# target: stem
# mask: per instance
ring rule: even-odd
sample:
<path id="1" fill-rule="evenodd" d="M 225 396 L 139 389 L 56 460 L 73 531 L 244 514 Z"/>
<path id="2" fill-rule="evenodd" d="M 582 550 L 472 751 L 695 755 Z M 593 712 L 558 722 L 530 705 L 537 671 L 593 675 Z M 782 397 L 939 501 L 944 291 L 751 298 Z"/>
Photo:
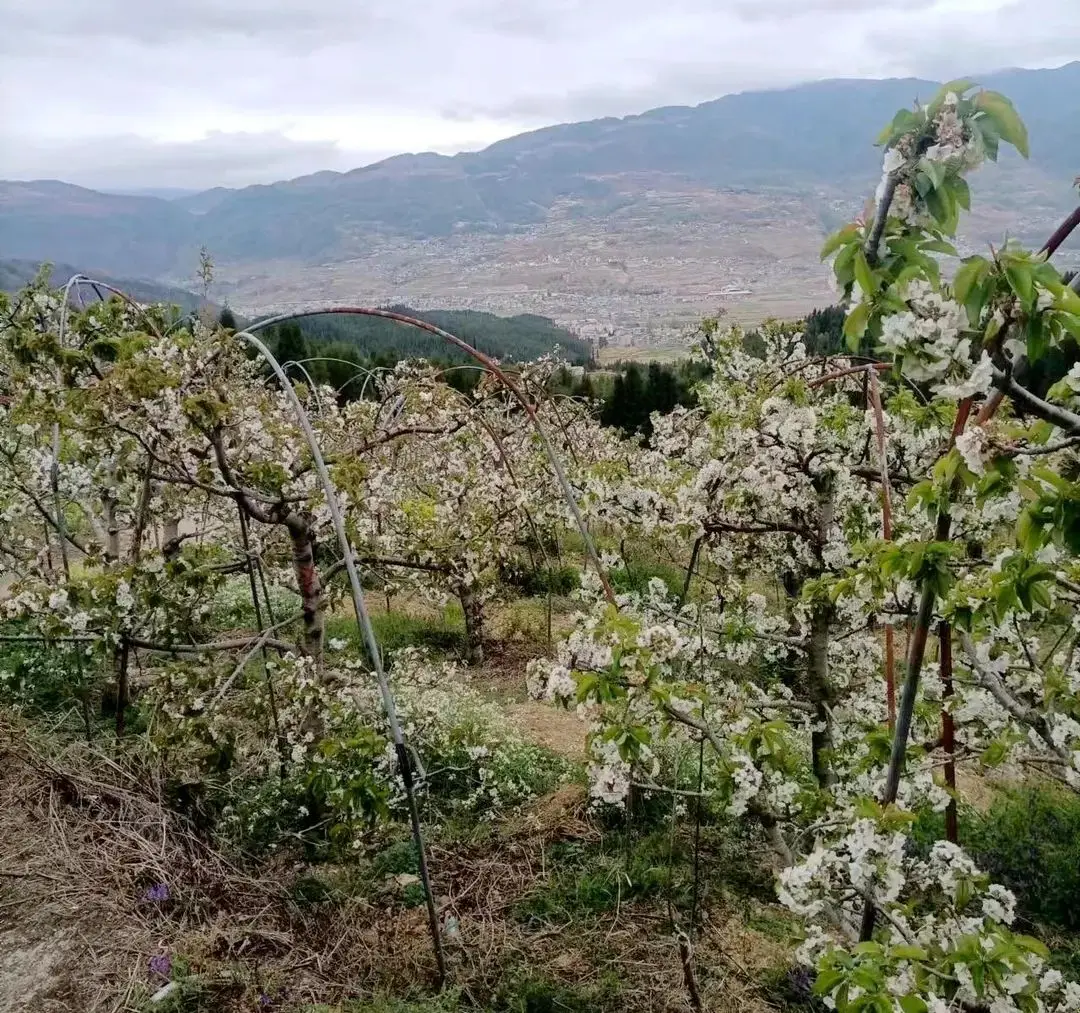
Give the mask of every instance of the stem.
<path id="1" fill-rule="evenodd" d="M 379 688 L 409 807 L 413 836 L 419 856 L 421 878 L 424 889 L 430 931 L 441 986 L 446 980 L 446 964 L 433 893 L 428 873 L 425 844 L 416 803 L 410 758 L 406 748 L 394 698 L 383 666 L 378 644 L 364 600 L 362 585 L 354 560 L 337 493 L 310 420 L 288 378 L 265 344 L 248 331 L 239 331 L 233 336 L 249 343 L 264 359 L 274 371 L 303 431 L 323 491 L 348 576 L 358 628 L 364 639 Z M 430 325 L 424 325 L 424 329 L 432 329 Z"/>
<path id="2" fill-rule="evenodd" d="M 263 663 L 263 673 L 268 695 L 268 699 L 279 758 L 279 778 L 284 781 L 287 772 L 288 752 L 286 741 L 281 729 L 275 691 L 268 667 L 268 657 L 265 643 L 260 644 Z M 237 503 L 242 542 L 245 554 L 249 586 L 258 629 L 261 635 L 264 629 L 263 615 L 255 573 L 255 562 L 251 549 L 247 518 L 242 505 Z"/>
<path id="3" fill-rule="evenodd" d="M 879 259 L 878 254 L 878 247 L 886 226 L 888 215 L 899 181 L 898 175 L 894 172 L 889 175 L 882 198 L 878 203 L 875 212 L 875 216 L 870 232 L 864 245 L 863 251 L 868 263 L 872 267 L 876 266 Z"/>
<path id="4" fill-rule="evenodd" d="M 882 518 L 883 540 L 892 541 L 892 517 L 891 488 L 889 475 L 884 421 L 878 376 L 875 369 L 867 368 L 869 398 L 874 414 L 876 443 L 879 461 L 882 490 Z M 885 670 L 888 722 L 890 731 L 894 730 L 896 717 L 895 680 L 895 649 L 893 628 L 890 623 L 885 630 Z"/>
<path id="5" fill-rule="evenodd" d="M 462 606 L 464 617 L 466 645 L 466 660 L 469 665 L 478 665 L 483 663 L 484 657 L 483 639 L 484 625 L 483 603 L 475 592 L 470 588 L 460 590 L 458 596 Z"/>
<path id="6" fill-rule="evenodd" d="M 681 609 L 685 603 L 688 596 L 698 559 L 700 551 L 705 535 L 702 535 L 695 541 L 692 552 L 683 586 L 678 601 L 678 609 Z"/>
<path id="7" fill-rule="evenodd" d="M 895 802 L 904 765 L 925 650 L 937 596 L 931 582 L 927 581 L 922 586 L 919 606 L 909 648 L 905 681 L 895 729 L 885 788 L 881 802 L 884 807 Z M 872 895 L 868 893 L 863 912 L 860 930 L 860 941 L 868 941 L 872 937 L 876 912 Z M 958 436 L 964 429 L 971 411 L 972 401 L 968 397 L 960 403 L 950 440 L 950 450 Z M 949 540 L 951 526 L 951 516 L 945 508 L 938 513 L 935 529 L 935 541 L 942 542 Z"/>
<path id="8" fill-rule="evenodd" d="M 943 621 L 939 624 L 940 674 L 943 685 L 942 736 L 942 744 L 946 759 L 944 770 L 945 781 L 951 797 L 946 810 L 946 839 L 953 844 L 958 844 L 958 824 L 956 798 L 955 729 L 953 717 L 947 706 L 947 702 L 953 695 L 952 631 L 949 622 Z"/>

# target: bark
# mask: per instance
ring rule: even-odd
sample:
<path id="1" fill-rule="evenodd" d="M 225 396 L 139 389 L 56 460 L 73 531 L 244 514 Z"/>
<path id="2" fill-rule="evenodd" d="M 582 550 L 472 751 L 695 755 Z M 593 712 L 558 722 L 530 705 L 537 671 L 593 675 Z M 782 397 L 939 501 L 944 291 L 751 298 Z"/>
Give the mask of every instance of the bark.
<path id="1" fill-rule="evenodd" d="M 829 707 L 832 699 L 828 668 L 828 650 L 833 608 L 828 602 L 817 602 L 812 611 L 806 674 L 807 697 L 814 706 L 814 730 L 812 734 L 812 759 L 815 776 L 820 786 L 827 789 L 835 782 L 835 774 L 831 767 L 830 758 L 833 748 L 832 725 Z M 818 523 L 817 540 L 819 552 L 825 546 L 834 518 L 834 503 L 831 476 L 822 476 L 814 482 L 818 493 Z"/>
<path id="2" fill-rule="evenodd" d="M 105 555 L 107 563 L 115 563 L 119 561 L 120 555 L 120 533 L 117 515 L 118 502 L 114 485 L 115 479 L 115 472 L 110 470 L 109 483 L 104 492 L 102 498 L 105 526 Z"/>
<path id="3" fill-rule="evenodd" d="M 807 667 L 807 694 L 814 707 L 814 728 L 811 739 L 813 770 L 819 785 L 825 789 L 836 783 L 830 760 L 833 748 L 833 741 L 829 706 L 831 702 L 831 690 L 828 674 L 828 651 L 832 609 L 818 605 L 812 613 L 809 652 Z"/>
<path id="4" fill-rule="evenodd" d="M 466 662 L 471 665 L 483 664 L 484 656 L 483 640 L 484 636 L 484 616 L 483 603 L 471 588 L 463 588 L 457 593 L 463 609 L 465 624 L 466 650 Z"/>
<path id="5" fill-rule="evenodd" d="M 304 646 L 307 653 L 319 661 L 322 655 L 324 624 L 324 598 L 323 587 L 315 563 L 315 542 L 309 517 L 302 515 L 292 515 L 285 522 L 292 544 L 294 569 L 300 594 L 304 631 Z"/>
<path id="6" fill-rule="evenodd" d="M 946 758 L 944 773 L 946 785 L 952 796 L 946 810 L 946 840 L 954 844 L 958 844 L 958 819 L 956 799 L 955 731 L 953 717 L 948 708 L 948 703 L 953 694 L 952 632 L 950 623 L 943 621 L 939 624 L 940 664 L 940 675 L 943 684 L 942 743 Z"/>

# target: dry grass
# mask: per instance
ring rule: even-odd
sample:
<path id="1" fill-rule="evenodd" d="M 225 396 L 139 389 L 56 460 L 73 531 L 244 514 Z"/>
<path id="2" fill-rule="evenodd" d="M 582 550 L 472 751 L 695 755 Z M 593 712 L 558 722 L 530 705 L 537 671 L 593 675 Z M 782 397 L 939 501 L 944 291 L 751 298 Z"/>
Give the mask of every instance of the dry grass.
<path id="1" fill-rule="evenodd" d="M 145 1009 L 145 999 L 156 985 L 147 965 L 155 953 L 183 959 L 204 989 L 201 1010 L 251 1010 L 263 992 L 274 999 L 274 1009 L 300 1010 L 309 1002 L 336 1003 L 350 997 L 424 994 L 434 985 L 434 966 L 423 907 L 409 907 L 395 888 L 356 890 L 355 867 L 306 865 L 282 853 L 252 873 L 233 866 L 162 802 L 162 786 L 146 771 L 78 743 L 54 754 L 36 744 L 23 728 L 8 721 L 0 730 L 0 1011 L 101 1013 Z M 583 788 L 568 785 L 502 825 L 481 845 L 433 845 L 431 864 L 447 945 L 451 979 L 465 1003 L 485 1008 L 523 976 L 563 984 L 581 994 L 618 980 L 620 1010 L 679 1011 L 691 1009 L 677 947 L 659 908 L 629 903 L 564 926 L 532 928 L 514 916 L 515 905 L 552 873 L 551 847 L 558 841 L 595 839 L 599 832 L 587 816 Z M 757 970 L 783 958 L 783 949 L 745 928 L 729 912 L 708 910 L 694 960 L 705 1009 L 763 1008 Z M 335 887 L 331 901 L 300 903 L 292 884 L 312 875 Z M 157 883 L 168 883 L 171 896 L 164 904 L 145 900 L 146 890 Z"/>

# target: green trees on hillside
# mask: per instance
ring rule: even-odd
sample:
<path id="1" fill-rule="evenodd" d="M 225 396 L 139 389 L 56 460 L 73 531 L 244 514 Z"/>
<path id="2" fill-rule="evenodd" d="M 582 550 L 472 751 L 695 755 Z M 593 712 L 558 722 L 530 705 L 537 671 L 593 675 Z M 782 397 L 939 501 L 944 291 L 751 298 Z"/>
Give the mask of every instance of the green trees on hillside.
<path id="1" fill-rule="evenodd" d="M 591 350 L 587 342 L 547 318 L 531 314 L 502 317 L 490 313 L 465 310 L 417 311 L 401 304 L 389 308 L 441 327 L 487 354 L 508 362 L 530 361 L 547 354 L 557 347 L 568 361 L 583 365 L 591 360 Z M 411 358 L 460 363 L 472 361 L 467 354 L 449 345 L 435 335 L 385 319 L 363 316 L 321 315 L 299 320 L 297 324 L 307 340 L 327 344 L 344 344 L 353 347 L 368 360 L 388 356 L 390 362 Z"/>
<path id="2" fill-rule="evenodd" d="M 599 419 L 603 425 L 620 429 L 625 433 L 649 436 L 652 432 L 651 416 L 655 411 L 665 415 L 679 405 L 691 406 L 696 402 L 694 386 L 711 372 L 707 364 L 687 359 L 673 364 L 653 362 L 646 366 L 634 361 L 615 364 L 610 371 L 586 372 L 577 380 L 566 370 L 555 373 L 552 384 L 553 393 L 585 398 L 599 402 Z"/>

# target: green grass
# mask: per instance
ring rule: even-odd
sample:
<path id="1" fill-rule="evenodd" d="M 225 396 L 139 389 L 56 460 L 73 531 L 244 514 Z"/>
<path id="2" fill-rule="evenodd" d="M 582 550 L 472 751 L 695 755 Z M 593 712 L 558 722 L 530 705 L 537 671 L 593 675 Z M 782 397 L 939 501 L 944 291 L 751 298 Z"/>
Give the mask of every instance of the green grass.
<path id="1" fill-rule="evenodd" d="M 685 817 L 673 839 L 667 818 L 642 810 L 630 826 L 607 831 L 597 843 L 570 842 L 554 845 L 548 858 L 548 876 L 519 901 L 514 912 L 518 919 L 534 925 L 563 924 L 581 919 L 595 918 L 628 902 L 647 900 L 665 905 L 669 902 L 684 917 L 689 913 L 694 893 L 694 850 L 692 824 Z M 705 822 L 700 829 L 698 901 L 704 903 L 708 895 L 723 895 L 743 900 L 771 902 L 775 899 L 772 877 L 757 857 L 765 852 L 764 846 L 738 822 Z M 790 939 L 793 932 L 790 918 L 763 934 Z"/>
<path id="2" fill-rule="evenodd" d="M 372 625 L 381 651 L 385 656 L 404 647 L 414 646 L 426 648 L 435 653 L 449 656 L 463 653 L 465 646 L 464 622 L 459 609 L 450 607 L 438 618 L 417 617 L 400 611 L 376 612 L 371 614 Z M 332 616 L 326 622 L 326 641 L 337 638 L 346 641 L 352 650 L 366 654 L 354 619 L 350 616 Z"/>
<path id="3" fill-rule="evenodd" d="M 616 972 L 607 972 L 588 985 L 572 985 L 555 981 L 526 968 L 511 973 L 495 996 L 491 1008 L 498 1013 L 602 1013 L 609 1010 L 613 1012 L 623 1009 L 620 998 L 621 984 Z"/>
<path id="4" fill-rule="evenodd" d="M 622 593 L 633 592 L 644 594 L 647 590 L 649 582 L 654 578 L 661 578 L 671 594 L 677 595 L 681 592 L 685 577 L 685 571 L 671 564 L 659 561 L 644 561 L 631 559 L 628 565 L 612 570 L 609 576 L 615 590 Z"/>

